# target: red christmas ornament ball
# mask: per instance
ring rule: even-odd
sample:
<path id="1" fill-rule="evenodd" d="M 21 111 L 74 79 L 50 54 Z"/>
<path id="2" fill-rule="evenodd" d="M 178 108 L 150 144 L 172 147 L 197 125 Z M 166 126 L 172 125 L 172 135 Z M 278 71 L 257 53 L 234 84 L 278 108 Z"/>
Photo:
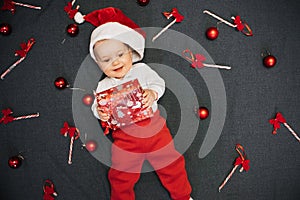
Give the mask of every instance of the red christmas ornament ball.
<path id="1" fill-rule="evenodd" d="M 94 96 L 90 94 L 87 94 L 83 96 L 82 101 L 86 106 L 91 106 L 94 100 Z"/>
<path id="2" fill-rule="evenodd" d="M 72 37 L 76 37 L 74 36 L 78 35 L 79 31 L 79 29 L 78 25 L 74 23 L 75 24 L 70 24 L 68 25 L 66 30 L 69 36 L 70 35 Z"/>
<path id="3" fill-rule="evenodd" d="M 68 83 L 66 79 L 62 77 L 59 77 L 55 79 L 54 84 L 56 88 L 61 90 L 66 88 L 67 86 L 68 88 Z"/>
<path id="4" fill-rule="evenodd" d="M 277 61 L 275 57 L 273 55 L 269 55 L 265 57 L 264 56 L 263 62 L 264 66 L 268 68 L 270 68 L 274 67 Z"/>
<path id="5" fill-rule="evenodd" d="M 205 107 L 200 107 L 198 110 L 198 114 L 201 120 L 202 119 L 206 119 L 209 115 L 209 110 Z"/>
<path id="6" fill-rule="evenodd" d="M 10 25 L 6 23 L 2 23 L 1 25 L 0 23 L 0 33 L 3 35 L 9 35 L 10 34 L 12 29 Z"/>
<path id="7" fill-rule="evenodd" d="M 90 140 L 85 143 L 85 148 L 90 152 L 94 152 L 97 148 L 97 144 L 94 140 Z"/>
<path id="8" fill-rule="evenodd" d="M 217 28 L 215 27 L 211 27 L 207 29 L 206 32 L 206 36 L 209 40 L 213 40 L 217 39 L 217 38 L 219 34 L 219 32 Z"/>
<path id="9" fill-rule="evenodd" d="M 22 164 L 23 159 L 25 159 L 20 155 L 16 155 L 18 156 L 13 156 L 9 158 L 8 163 L 9 167 L 13 168 L 14 169 L 19 168 Z"/>
<path id="10" fill-rule="evenodd" d="M 138 4 L 141 6 L 147 6 L 145 5 L 149 4 L 150 0 L 137 0 Z"/>

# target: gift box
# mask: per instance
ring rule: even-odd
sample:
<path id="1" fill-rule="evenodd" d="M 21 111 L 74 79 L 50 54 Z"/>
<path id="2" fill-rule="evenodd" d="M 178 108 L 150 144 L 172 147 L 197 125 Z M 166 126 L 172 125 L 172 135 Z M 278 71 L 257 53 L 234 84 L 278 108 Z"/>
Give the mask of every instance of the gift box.
<path id="1" fill-rule="evenodd" d="M 102 126 L 115 130 L 121 127 L 123 127 L 143 120 L 149 118 L 153 116 L 153 112 L 151 107 L 145 108 L 142 107 L 143 94 L 143 90 L 140 85 L 137 79 L 133 79 L 135 80 L 130 81 L 101 92 L 95 93 L 95 97 L 97 101 L 99 107 L 105 112 L 109 113 L 110 117 L 108 121 L 102 122 Z"/>

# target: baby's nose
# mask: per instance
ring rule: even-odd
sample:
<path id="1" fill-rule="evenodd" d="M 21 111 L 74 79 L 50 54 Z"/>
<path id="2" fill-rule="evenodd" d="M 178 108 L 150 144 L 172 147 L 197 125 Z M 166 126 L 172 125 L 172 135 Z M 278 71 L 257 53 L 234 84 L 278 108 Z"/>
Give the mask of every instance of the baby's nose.
<path id="1" fill-rule="evenodd" d="M 115 65 L 119 64 L 119 58 L 117 57 L 113 60 L 112 64 Z"/>

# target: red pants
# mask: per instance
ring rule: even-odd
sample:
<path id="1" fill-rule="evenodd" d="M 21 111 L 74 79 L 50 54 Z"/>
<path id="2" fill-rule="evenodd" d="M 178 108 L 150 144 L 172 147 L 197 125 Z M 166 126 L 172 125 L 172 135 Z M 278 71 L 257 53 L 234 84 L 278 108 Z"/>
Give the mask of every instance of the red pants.
<path id="1" fill-rule="evenodd" d="M 189 200 L 191 191 L 191 187 L 185 170 L 185 162 L 183 156 L 175 150 L 172 137 L 165 123 L 165 119 L 160 116 L 160 115 L 158 110 L 151 119 L 144 120 L 134 125 L 114 131 L 113 136 L 114 142 L 112 146 L 112 165 L 109 171 L 108 177 L 111 185 L 111 200 L 135 200 L 134 187 L 140 176 L 141 169 L 144 161 L 148 160 L 155 170 L 163 185 L 169 192 L 173 200 Z"/>

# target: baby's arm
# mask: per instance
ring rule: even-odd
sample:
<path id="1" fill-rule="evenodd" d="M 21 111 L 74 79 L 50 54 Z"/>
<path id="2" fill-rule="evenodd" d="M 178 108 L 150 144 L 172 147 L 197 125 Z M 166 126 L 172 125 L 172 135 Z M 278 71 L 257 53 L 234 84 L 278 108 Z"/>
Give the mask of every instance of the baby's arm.
<path id="1" fill-rule="evenodd" d="M 91 109 L 92 109 L 94 116 L 102 121 L 107 121 L 109 118 L 110 117 L 109 114 L 99 107 L 97 102 L 95 100 L 94 102 Z"/>
<path id="2" fill-rule="evenodd" d="M 159 99 L 163 94 L 165 90 L 165 83 L 163 79 L 153 70 L 147 65 L 143 63 L 144 64 L 140 65 L 140 76 L 143 87 L 144 92 L 143 94 L 143 98 L 144 98 L 142 102 L 144 108 L 149 107 L 151 107 L 153 103 Z"/>
<path id="3" fill-rule="evenodd" d="M 155 91 L 151 89 L 144 89 L 143 98 L 143 102 L 142 100 L 143 106 L 143 108 L 151 107 L 154 101 L 156 101 L 158 97 L 158 93 Z"/>
<path id="4" fill-rule="evenodd" d="M 92 113 L 93 111 L 94 116 L 102 121 L 107 121 L 109 118 L 110 117 L 108 112 L 107 112 L 101 108 L 99 106 L 97 102 L 97 99 L 95 98 L 92 106 L 91 107 Z M 101 91 L 103 91 L 103 84 L 101 84 L 101 80 L 98 84 L 96 92 Z"/>
<path id="5" fill-rule="evenodd" d="M 144 64 L 143 69 L 143 79 L 145 80 L 145 84 L 143 87 L 144 91 L 148 89 L 154 92 L 155 96 L 155 100 L 158 100 L 164 94 L 165 88 L 165 81 L 152 69 L 148 66 L 149 65 Z"/>

